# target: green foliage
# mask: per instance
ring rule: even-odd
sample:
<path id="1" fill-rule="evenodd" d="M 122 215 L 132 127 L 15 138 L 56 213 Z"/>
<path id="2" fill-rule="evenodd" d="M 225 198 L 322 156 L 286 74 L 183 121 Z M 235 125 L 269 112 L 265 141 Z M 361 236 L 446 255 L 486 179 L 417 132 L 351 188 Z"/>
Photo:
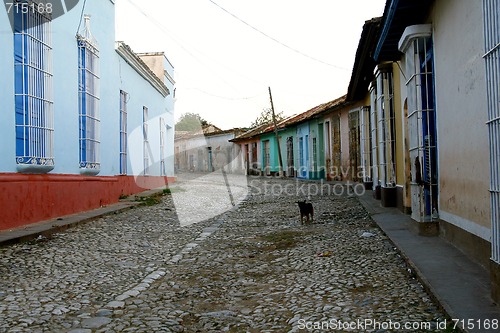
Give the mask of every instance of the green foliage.
<path id="1" fill-rule="evenodd" d="M 210 125 L 210 123 L 206 120 L 202 118 L 199 114 L 193 113 L 184 113 L 186 114 L 182 114 L 178 122 L 176 123 L 175 128 L 176 131 L 191 131 L 189 132 L 197 131 L 206 126 Z"/>
<path id="2" fill-rule="evenodd" d="M 251 126 L 253 128 L 263 125 L 269 125 L 273 124 L 272 109 L 270 108 L 265 108 L 261 113 L 252 123 Z M 275 113 L 276 122 L 280 122 L 281 121 L 285 118 L 283 113 L 282 111 L 280 112 Z"/>

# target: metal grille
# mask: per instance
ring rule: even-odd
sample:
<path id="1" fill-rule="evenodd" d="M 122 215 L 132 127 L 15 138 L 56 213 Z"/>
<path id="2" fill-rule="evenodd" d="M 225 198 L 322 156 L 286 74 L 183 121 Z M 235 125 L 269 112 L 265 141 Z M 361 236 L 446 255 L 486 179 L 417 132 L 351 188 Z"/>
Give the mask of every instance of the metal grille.
<path id="1" fill-rule="evenodd" d="M 348 118 L 349 124 L 349 158 L 350 166 L 349 175 L 353 181 L 358 181 L 358 172 L 360 165 L 360 138 L 359 115 L 359 110 L 354 110 L 349 112 Z"/>
<path id="2" fill-rule="evenodd" d="M 409 43 L 406 52 L 406 71 L 409 78 L 406 84 L 408 92 L 408 119 L 409 141 L 409 150 L 412 167 L 411 193 L 412 199 L 412 218 L 420 222 L 432 221 L 438 217 L 438 204 L 437 159 L 436 152 L 437 146 L 434 101 L 433 59 L 432 48 L 432 39 L 429 32 L 429 36 L 416 38 Z"/>
<path id="3" fill-rule="evenodd" d="M 165 122 L 163 118 L 159 118 L 160 132 L 160 173 L 161 177 L 166 175 L 165 162 L 165 139 L 166 133 Z"/>
<path id="4" fill-rule="evenodd" d="M 377 103 L 378 137 L 379 169 L 380 183 L 382 187 L 394 187 L 396 183 L 395 174 L 395 124 L 393 98 L 393 79 L 392 68 L 388 65 L 384 65 L 379 67 L 376 74 L 377 84 L 377 88 L 376 105 Z"/>
<path id="5" fill-rule="evenodd" d="M 492 260 L 500 264 L 500 90 L 500 4 L 498 0 L 483 0 L 484 23 L 485 49 L 486 53 L 484 56 L 486 64 L 486 72 L 488 107 L 488 126 L 490 142 L 490 192 L 491 208 L 492 230 Z"/>
<path id="6" fill-rule="evenodd" d="M 360 145 L 361 167 L 361 176 L 363 182 L 368 182 L 372 181 L 371 172 L 371 158 L 370 135 L 370 107 L 361 107 L 359 116 L 360 126 Z"/>
<path id="7" fill-rule="evenodd" d="M 143 173 L 145 175 L 149 175 L 149 167 L 150 163 L 149 152 L 150 149 L 148 135 L 149 132 L 148 127 L 148 108 L 144 106 L 143 109 L 143 164 L 144 168 Z"/>
<path id="8" fill-rule="evenodd" d="M 32 10 L 23 13 L 20 9 L 13 12 L 14 18 L 15 96 L 16 130 L 16 161 L 18 165 L 47 166 L 54 167 L 54 130 L 52 70 L 52 54 L 50 24 L 49 18 Z"/>
<path id="9" fill-rule="evenodd" d="M 376 100 L 377 91 L 376 86 L 376 81 L 373 81 L 370 86 L 370 103 L 371 105 L 370 114 L 371 134 L 370 132 L 372 155 L 372 179 L 374 187 L 380 185 L 379 181 L 378 154 L 378 114 Z"/>
<path id="10" fill-rule="evenodd" d="M 333 144 L 332 153 L 332 162 L 330 174 L 332 175 L 334 180 L 341 180 L 342 175 L 341 168 L 341 128 L 340 115 L 336 114 L 332 116 L 332 140 Z"/>
<path id="11" fill-rule="evenodd" d="M 79 36 L 78 40 L 79 56 L 79 122 L 80 134 L 79 138 L 80 142 L 80 168 L 94 170 L 100 170 L 100 134 L 99 95 L 99 52 L 95 43 L 84 37 Z"/>
<path id="12" fill-rule="evenodd" d="M 127 175 L 127 148 L 128 144 L 127 139 L 127 98 L 128 94 L 121 90 L 120 93 L 120 154 L 120 175 Z"/>

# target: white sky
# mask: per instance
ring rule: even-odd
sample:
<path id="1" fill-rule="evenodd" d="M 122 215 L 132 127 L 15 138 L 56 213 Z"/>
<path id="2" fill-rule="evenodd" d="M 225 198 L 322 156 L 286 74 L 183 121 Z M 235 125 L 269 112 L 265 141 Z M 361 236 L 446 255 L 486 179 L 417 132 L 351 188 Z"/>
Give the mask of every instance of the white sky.
<path id="1" fill-rule="evenodd" d="M 365 21 L 383 14 L 385 0 L 212 0 L 217 4 L 247 23 L 279 42 L 273 41 L 232 16 L 208 0 L 117 0 L 117 24 L 116 39 L 124 41 L 136 52 L 164 51 L 175 68 L 176 92 L 175 116 L 177 121 L 181 114 L 188 112 L 198 113 L 205 119 L 223 129 L 248 126 L 264 109 L 270 107 L 268 87 L 271 87 L 275 109 L 289 115 L 300 113 L 320 104 L 338 98 L 346 93 L 362 28 Z"/>

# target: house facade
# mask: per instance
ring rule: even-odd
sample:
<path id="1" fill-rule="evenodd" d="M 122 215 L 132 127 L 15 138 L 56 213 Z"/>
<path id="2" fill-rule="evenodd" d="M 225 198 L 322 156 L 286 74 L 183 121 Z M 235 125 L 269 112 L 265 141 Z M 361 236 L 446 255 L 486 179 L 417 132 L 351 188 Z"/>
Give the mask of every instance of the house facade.
<path id="1" fill-rule="evenodd" d="M 173 146 L 172 138 L 173 114 L 164 111 L 168 106 L 173 113 L 173 106 L 167 81 L 158 76 L 124 43 L 115 44 L 115 1 L 79 2 L 72 10 L 54 20 L 48 12 L 40 11 L 41 6 L 30 7 L 28 11 L 22 10 L 22 4 L 0 12 L 0 28 L 2 87 L 0 94 L 2 100 L 0 128 L 2 139 L 0 143 L 0 199 L 4 206 L 0 211 L 0 229 L 10 229 L 47 219 L 101 207 L 118 201 L 119 197 L 162 186 L 174 179 L 173 167 L 169 165 L 167 146 Z"/>
<path id="2" fill-rule="evenodd" d="M 196 133 L 177 133 L 175 140 L 175 167 L 177 172 L 211 172 L 222 169 L 226 172 L 231 173 L 244 173 L 244 163 L 240 155 L 242 154 L 240 145 L 236 145 L 230 141 L 243 131 L 240 129 L 233 129 L 229 130 L 218 130 L 211 132 L 208 131 Z"/>
<path id="3" fill-rule="evenodd" d="M 406 1 L 388 0 L 380 26 L 380 32 L 373 50 L 375 66 L 370 86 L 372 115 L 370 122 L 373 131 L 372 146 L 373 181 L 380 189 L 383 204 L 396 205 L 410 213 L 421 234 L 438 233 L 492 272 L 493 299 L 500 300 L 500 253 L 498 183 L 500 153 L 498 149 L 498 86 L 498 44 L 500 40 L 498 25 L 499 4 L 484 0 L 482 8 L 478 3 L 464 0 Z"/>

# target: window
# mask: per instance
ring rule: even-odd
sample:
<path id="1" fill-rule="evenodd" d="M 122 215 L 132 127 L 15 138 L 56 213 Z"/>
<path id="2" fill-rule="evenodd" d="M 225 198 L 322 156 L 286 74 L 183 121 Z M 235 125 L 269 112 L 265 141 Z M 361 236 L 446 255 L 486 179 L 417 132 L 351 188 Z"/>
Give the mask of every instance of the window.
<path id="1" fill-rule="evenodd" d="M 149 166 L 150 162 L 149 157 L 149 149 L 150 151 L 148 136 L 148 108 L 144 106 L 143 109 L 143 157 L 144 165 L 143 163 L 144 169 L 143 174 L 146 175 L 144 176 L 149 175 Z"/>
<path id="2" fill-rule="evenodd" d="M 125 91 L 121 90 L 120 93 L 120 153 L 119 151 L 120 159 L 120 175 L 127 175 L 127 150 L 128 146 L 127 137 L 127 101 L 128 95 Z"/>
<path id="3" fill-rule="evenodd" d="M 376 74 L 377 86 L 377 93 L 376 97 L 378 130 L 379 175 L 380 185 L 384 188 L 395 187 L 396 183 L 395 164 L 395 117 L 393 98 L 393 76 L 391 63 L 377 66 Z"/>
<path id="4" fill-rule="evenodd" d="M 492 260 L 498 264 L 500 261 L 500 144 L 500 72 L 500 68 L 497 63 L 500 57 L 500 18 L 498 14 L 500 11 L 500 3 L 496 0 L 483 0 L 485 43 L 485 53 L 484 57 L 486 65 L 487 98 L 488 106 L 488 125 L 490 152 L 490 189 L 492 237 Z"/>
<path id="5" fill-rule="evenodd" d="M 312 138 L 312 151 L 313 155 L 312 162 L 311 170 L 314 172 L 318 172 L 317 167 L 318 163 L 317 158 L 318 160 L 317 145 L 317 138 L 313 137 L 315 138 Z"/>
<path id="6" fill-rule="evenodd" d="M 419 222 L 431 221 L 437 217 L 438 200 L 437 165 L 437 143 L 434 101 L 433 52 L 431 33 L 431 25 L 414 25 L 406 28 L 400 42 L 400 49 L 405 55 L 407 80 L 408 110 L 409 152 L 411 163 L 411 175 L 412 217 Z"/>
<path id="7" fill-rule="evenodd" d="M 286 141 L 287 151 L 287 171 L 286 176 L 291 177 L 295 176 L 294 163 L 294 152 L 293 141 L 293 137 L 288 137 Z"/>
<path id="8" fill-rule="evenodd" d="M 359 127 L 360 131 L 360 145 L 361 167 L 361 176 L 363 182 L 372 182 L 371 173 L 371 168 L 372 164 L 371 160 L 370 133 L 370 108 L 365 106 L 360 109 L 359 119 L 360 123 Z"/>
<path id="9" fill-rule="evenodd" d="M 341 128 L 340 115 L 336 114 L 332 116 L 332 130 L 331 128 L 332 134 L 333 143 L 332 152 L 332 161 L 330 173 L 334 180 L 341 180 L 342 175 L 341 168 Z"/>
<path id="10" fill-rule="evenodd" d="M 77 35 L 79 66 L 78 70 L 79 76 L 79 142 L 80 156 L 79 158 L 81 173 L 86 174 L 98 174 L 100 170 L 99 148 L 100 146 L 99 137 L 100 139 L 99 126 L 100 122 L 99 115 L 99 54 L 97 43 L 90 33 L 90 18 L 87 14 L 85 17 L 85 25 L 82 34 Z"/>
<path id="11" fill-rule="evenodd" d="M 371 104 L 370 113 L 370 128 L 371 150 L 372 166 L 371 170 L 371 174 L 374 188 L 379 185 L 378 152 L 378 118 L 377 120 L 378 114 L 376 100 L 377 92 L 376 81 L 372 81 L 369 88 L 370 92 L 370 106 Z"/>
<path id="12" fill-rule="evenodd" d="M 43 173 L 51 171 L 54 167 L 54 133 L 53 96 L 52 54 L 50 24 L 51 18 L 30 8 L 25 14 L 20 10 L 14 10 L 14 53 L 15 79 L 15 108 L 16 140 L 16 162 L 18 166 L 18 171 L 22 172 Z"/>
<path id="13" fill-rule="evenodd" d="M 350 168 L 349 173 L 353 181 L 358 181 L 358 171 L 360 166 L 360 139 L 359 110 L 351 110 L 348 115 L 349 127 L 349 142 Z"/>
<path id="14" fill-rule="evenodd" d="M 264 166 L 264 175 L 270 175 L 271 168 L 270 153 L 270 141 L 268 140 L 264 141 L 263 140 L 263 144 L 264 156 L 263 154 L 264 160 L 263 164 Z"/>
<path id="15" fill-rule="evenodd" d="M 165 155 L 165 140 L 166 132 L 165 134 L 166 129 L 165 125 L 165 121 L 163 118 L 159 118 L 160 126 L 160 175 L 162 176 L 166 176 Z"/>

